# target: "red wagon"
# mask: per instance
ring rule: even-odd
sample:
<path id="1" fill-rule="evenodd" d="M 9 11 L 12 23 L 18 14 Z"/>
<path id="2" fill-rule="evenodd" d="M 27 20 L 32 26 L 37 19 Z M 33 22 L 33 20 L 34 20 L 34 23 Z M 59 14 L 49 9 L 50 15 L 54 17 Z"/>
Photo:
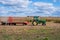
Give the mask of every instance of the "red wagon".
<path id="1" fill-rule="evenodd" d="M 24 21 L 26 22 L 12 22 L 14 21 L 13 18 L 14 17 L 8 17 L 8 21 L 6 22 L 1 22 L 1 25 L 16 25 L 18 24 L 21 25 L 19 24 L 26 25 L 30 22 Z"/>

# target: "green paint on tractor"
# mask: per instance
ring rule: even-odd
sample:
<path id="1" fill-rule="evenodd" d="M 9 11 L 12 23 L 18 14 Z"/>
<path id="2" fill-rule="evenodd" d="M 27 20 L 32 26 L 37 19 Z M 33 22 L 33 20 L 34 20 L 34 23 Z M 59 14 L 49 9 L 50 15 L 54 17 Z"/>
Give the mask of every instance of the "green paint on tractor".
<path id="1" fill-rule="evenodd" d="M 32 25 L 34 25 L 34 26 L 39 24 L 42 23 L 42 25 L 46 25 L 46 20 L 43 20 L 39 19 L 39 16 L 34 16 L 32 21 Z"/>

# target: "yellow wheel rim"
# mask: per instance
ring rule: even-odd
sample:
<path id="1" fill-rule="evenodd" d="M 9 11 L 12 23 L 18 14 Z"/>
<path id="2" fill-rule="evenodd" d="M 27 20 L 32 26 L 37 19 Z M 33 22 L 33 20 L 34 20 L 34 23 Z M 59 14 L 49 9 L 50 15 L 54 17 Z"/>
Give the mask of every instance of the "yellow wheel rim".
<path id="1" fill-rule="evenodd" d="M 35 22 L 32 24 L 36 25 L 38 23 Z"/>

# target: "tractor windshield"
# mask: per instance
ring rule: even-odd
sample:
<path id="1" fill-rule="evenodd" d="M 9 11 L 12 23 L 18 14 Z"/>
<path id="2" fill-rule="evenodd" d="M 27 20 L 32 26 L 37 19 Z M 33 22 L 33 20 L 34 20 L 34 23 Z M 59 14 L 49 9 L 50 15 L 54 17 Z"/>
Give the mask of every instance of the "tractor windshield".
<path id="1" fill-rule="evenodd" d="M 34 16 L 34 20 L 38 20 L 38 16 Z"/>
<path id="2" fill-rule="evenodd" d="M 34 18 L 38 18 L 38 16 L 34 16 Z"/>

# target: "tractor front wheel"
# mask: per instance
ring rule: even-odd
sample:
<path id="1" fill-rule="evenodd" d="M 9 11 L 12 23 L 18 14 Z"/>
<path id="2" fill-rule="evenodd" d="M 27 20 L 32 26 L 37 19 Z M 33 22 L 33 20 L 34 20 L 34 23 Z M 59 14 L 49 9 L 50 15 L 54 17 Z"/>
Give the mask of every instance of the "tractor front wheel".
<path id="1" fill-rule="evenodd" d="M 38 23 L 34 21 L 33 23 L 32 21 L 33 26 L 34 26 L 38 25 Z"/>

